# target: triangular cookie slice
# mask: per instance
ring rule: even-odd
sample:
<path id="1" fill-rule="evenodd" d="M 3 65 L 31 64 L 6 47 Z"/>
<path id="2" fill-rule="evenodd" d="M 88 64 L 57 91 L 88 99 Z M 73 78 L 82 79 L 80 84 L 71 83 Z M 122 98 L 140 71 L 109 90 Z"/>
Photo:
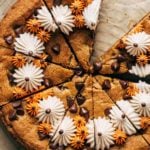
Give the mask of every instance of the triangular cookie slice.
<path id="1" fill-rule="evenodd" d="M 150 21 L 149 16 L 150 14 L 147 14 L 140 22 L 135 25 L 131 31 L 130 31 L 119 40 L 103 55 L 99 58 L 98 58 L 100 62 L 101 66 L 99 70 L 99 73 L 104 74 L 121 74 L 126 73 L 131 74 L 138 77 L 143 78 L 148 77 L 150 73 L 149 55 L 150 37 L 150 33 L 149 29 L 150 25 Z"/>
<path id="2" fill-rule="evenodd" d="M 47 150 L 52 146 L 49 143 L 50 135 L 53 136 L 52 132 L 54 125 L 55 127 L 59 125 L 58 120 L 60 120 L 61 121 L 65 114 L 68 108 L 68 104 L 71 105 L 78 91 L 75 86 L 78 82 L 83 83 L 84 81 L 84 76 L 83 78 L 79 78 L 75 77 L 72 81 L 68 82 L 57 87 L 56 86 L 48 89 L 42 92 L 35 94 L 32 95 L 24 99 L 12 102 L 2 107 L 1 112 L 1 119 L 10 133 L 26 148 L 29 149 L 38 149 Z"/>
<path id="3" fill-rule="evenodd" d="M 42 0 L 34 1 L 30 2 L 26 1 L 18 1 L 9 11 L 5 17 L 1 22 L 0 31 L 1 31 L 0 38 L 0 45 L 3 46 L 10 48 L 17 52 L 23 53 L 23 54 L 35 57 L 44 61 L 49 61 L 67 68 L 77 68 L 78 64 L 74 56 L 62 35 L 57 29 L 58 29 L 57 25 L 54 22 L 52 17 L 47 8 L 44 4 Z M 15 12 L 19 12 L 20 8 L 21 10 L 23 5 L 24 6 L 23 10 L 16 14 Z M 28 3 L 31 7 L 25 5 Z"/>
<path id="4" fill-rule="evenodd" d="M 149 133 L 150 128 L 149 125 L 150 120 L 149 119 L 150 116 L 149 115 L 150 110 L 149 105 L 149 90 L 150 86 L 144 82 L 135 83 L 131 83 L 131 82 L 114 79 L 111 79 L 107 77 L 100 76 L 96 76 L 96 79 L 102 87 L 112 100 L 116 103 L 118 107 L 120 107 L 125 114 L 129 113 L 129 111 L 135 113 L 135 116 L 138 116 L 136 117 L 141 119 L 136 119 L 139 121 L 135 122 L 134 122 L 133 118 L 129 116 L 128 117 L 132 123 L 136 128 L 139 132 L 145 138 L 148 143 L 150 138 Z M 127 106 L 128 108 L 128 109 L 126 108 Z"/>
<path id="5" fill-rule="evenodd" d="M 25 55 L 17 54 L 13 56 L 1 56 L 0 58 L 1 64 L 0 62 L 1 78 L 0 76 L 1 91 L 0 102 L 2 106 L 2 104 L 12 100 L 19 99 L 26 96 L 49 87 L 63 83 L 70 80 L 73 76 L 74 75 L 74 71 L 55 64 L 51 63 L 44 62 L 39 59 L 35 59 L 31 57 L 26 57 Z"/>
<path id="6" fill-rule="evenodd" d="M 85 71 L 89 71 L 90 69 L 90 60 L 93 50 L 94 37 L 94 33 L 98 20 L 99 11 L 101 3 L 101 0 L 84 1 L 72 0 L 66 0 L 56 1 L 54 0 L 53 3 L 54 6 L 49 8 L 54 18 L 56 23 L 59 27 L 59 28 L 64 35 L 68 44 L 73 51 L 76 56 L 77 59 Z M 47 0 L 46 1 L 49 6 L 49 1 Z"/>
<path id="7" fill-rule="evenodd" d="M 123 144 L 126 148 L 130 148 L 130 137 L 132 140 L 136 140 L 136 136 L 135 135 L 137 131 L 132 123 L 128 118 L 128 116 L 124 114 L 124 113 L 119 107 L 115 105 L 111 98 L 102 88 L 95 78 L 93 78 L 93 95 L 94 109 L 94 113 L 95 133 L 95 139 L 96 149 L 109 149 L 112 145 L 112 149 L 119 149 Z M 137 148 L 148 148 L 148 145 L 140 135 L 139 134 L 138 139 L 141 139 L 141 143 L 140 147 L 138 144 Z M 119 135 L 123 135 L 119 137 L 123 140 L 119 140 L 118 137 Z M 107 140 L 108 141 L 107 144 L 103 141 Z M 113 146 L 116 145 L 116 144 L 121 146 Z M 132 138 L 132 135 L 134 135 L 134 138 Z"/>
<path id="8" fill-rule="evenodd" d="M 84 85 L 80 82 L 76 82 L 75 86 L 78 90 L 78 91 L 74 100 L 74 101 L 67 111 L 57 130 L 51 140 L 54 143 L 51 145 L 61 146 L 67 149 L 81 149 L 86 148 L 90 145 L 86 144 L 89 142 L 85 139 L 88 139 L 88 132 L 92 132 L 90 130 L 88 129 L 92 127 L 88 125 L 88 121 L 90 122 L 94 122 L 90 119 L 93 119 L 93 110 L 92 91 L 92 77 L 87 76 L 85 81 L 84 84 Z M 94 128 L 92 128 L 92 130 L 93 132 Z"/>

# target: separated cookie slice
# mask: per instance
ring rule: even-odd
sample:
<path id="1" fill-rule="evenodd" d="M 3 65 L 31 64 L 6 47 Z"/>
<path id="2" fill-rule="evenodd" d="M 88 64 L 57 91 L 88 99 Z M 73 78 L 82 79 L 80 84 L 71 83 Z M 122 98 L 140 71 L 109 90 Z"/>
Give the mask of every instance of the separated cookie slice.
<path id="1" fill-rule="evenodd" d="M 29 56 L 35 57 L 44 61 L 49 61 L 67 68 L 77 68 L 78 64 L 74 56 L 62 35 L 58 30 L 57 26 L 54 22 L 52 17 L 47 8 L 44 4 L 42 0 L 30 2 L 32 7 L 26 6 L 28 2 L 27 0 L 25 1 L 19 1 L 14 4 L 14 7 L 10 9 L 8 13 L 2 21 L 1 23 L 0 30 L 1 31 L 0 38 L 0 45 L 10 48 L 17 52 L 22 53 Z M 22 6 L 24 6 L 23 11 L 14 16 L 15 11 L 16 12 L 20 9 L 22 9 Z"/>
<path id="2" fill-rule="evenodd" d="M 123 112 L 127 115 L 129 119 L 132 123 L 136 129 L 138 134 L 141 134 L 148 143 L 149 143 L 149 137 L 150 139 L 149 132 L 149 114 L 150 110 L 149 105 L 149 85 L 144 82 L 141 82 L 141 80 L 138 84 L 120 80 L 116 79 L 111 79 L 107 77 L 100 76 L 96 76 L 96 78 L 99 83 L 105 91 L 109 96 Z M 130 114 L 134 116 L 131 117 Z"/>
<path id="3" fill-rule="evenodd" d="M 65 149 L 82 149 L 87 148 L 89 147 L 90 135 L 89 133 L 94 131 L 94 129 L 91 125 L 90 122 L 93 122 L 93 111 L 92 92 L 92 77 L 87 76 L 83 84 L 80 80 L 76 82 L 74 87 L 76 88 L 78 92 L 77 93 L 75 98 L 74 101 L 71 102 L 71 100 L 68 104 L 68 108 L 64 117 L 51 140 L 52 144 L 53 142 L 52 146 L 54 145 L 58 147 L 62 147 Z"/>
<path id="4" fill-rule="evenodd" d="M 0 64 L 1 75 L 0 79 L 1 91 L 0 101 L 1 105 L 10 101 L 21 98 L 36 92 L 47 88 L 56 85 L 63 83 L 70 80 L 74 74 L 74 71 L 72 70 L 67 69 L 55 64 L 44 62 L 39 59 L 33 59 L 32 57 L 28 57 L 24 55 L 18 54 L 17 54 L 13 56 L 1 56 L 0 59 L 1 63 Z"/>
<path id="5" fill-rule="evenodd" d="M 131 30 L 113 45 L 105 54 L 101 56 L 99 60 L 101 63 L 101 68 L 99 69 L 99 73 L 104 74 L 122 74 L 124 73 L 131 74 L 133 75 L 144 79 L 149 76 L 150 72 L 149 71 L 150 64 L 149 57 L 150 35 L 149 28 L 149 21 L 150 23 L 149 16 L 150 14 L 147 14 L 141 21 L 134 26 L 132 30 Z"/>
<path id="6" fill-rule="evenodd" d="M 75 97 L 77 90 L 72 88 L 71 92 L 67 87 L 67 85 L 69 86 L 73 86 L 73 82 L 67 83 L 58 87 L 53 87 L 48 89 L 44 91 L 33 95 L 24 99 L 7 104 L 1 108 L 1 119 L 10 133 L 27 149 L 31 149 L 36 150 L 38 149 L 47 150 L 49 149 L 49 144 L 50 134 L 52 137 L 52 131 L 54 130 L 53 126 L 60 125 L 56 122 L 59 122 L 64 117 L 67 107 L 67 100 L 72 97 Z"/>
<path id="7" fill-rule="evenodd" d="M 130 137 L 132 140 L 132 136 L 135 136 L 136 132 L 137 132 L 135 127 L 129 119 L 127 115 L 117 106 L 115 104 L 109 96 L 102 88 L 98 82 L 93 77 L 93 94 L 94 108 L 94 112 L 95 134 L 96 148 L 94 148 L 98 150 L 101 149 L 118 149 L 125 146 L 126 148 L 128 147 L 129 149 Z M 137 136 L 142 140 L 144 141 L 141 141 L 142 146 L 137 148 L 148 148 L 148 144 L 143 140 L 141 136 Z"/>
<path id="8" fill-rule="evenodd" d="M 64 35 L 67 41 L 69 46 L 71 47 L 79 62 L 85 71 L 89 71 L 90 69 L 90 60 L 93 50 L 94 36 L 94 31 L 95 31 L 98 20 L 99 11 L 101 3 L 101 0 L 86 1 L 72 0 L 65 0 L 57 1 L 53 0 L 53 7 L 49 7 L 50 11 L 53 16 L 56 23 L 59 27 L 59 28 Z M 47 0 L 46 1 L 49 6 L 49 1 Z"/>

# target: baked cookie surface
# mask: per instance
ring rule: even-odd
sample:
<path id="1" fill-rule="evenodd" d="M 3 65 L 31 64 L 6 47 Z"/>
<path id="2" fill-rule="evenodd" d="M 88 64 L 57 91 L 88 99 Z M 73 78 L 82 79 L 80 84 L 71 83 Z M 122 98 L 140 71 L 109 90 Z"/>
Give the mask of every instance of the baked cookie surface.
<path id="1" fill-rule="evenodd" d="M 133 146 L 137 149 L 149 149 L 149 139 L 150 111 L 149 102 L 150 98 L 149 93 L 150 86 L 142 81 L 143 86 L 138 83 L 129 82 L 100 75 L 103 67 L 100 62 L 96 62 L 92 65 L 90 60 L 93 50 L 94 37 L 96 26 L 98 22 L 98 18 L 101 1 L 97 0 L 61 0 L 29 1 L 29 6 L 23 5 L 28 3 L 28 0 L 24 1 L 18 0 L 14 6 L 2 21 L 2 25 L 0 25 L 0 31 L 3 30 L 0 35 L 0 66 L 1 74 L 0 81 L 1 87 L 0 104 L 1 108 L 0 113 L 2 121 L 11 135 L 27 149 L 36 150 L 47 150 L 51 149 L 58 150 L 63 149 L 70 150 L 83 149 L 88 150 L 121 149 L 125 150 Z M 17 12 L 15 17 L 12 13 Z M 20 13 L 17 11 L 23 9 Z"/>

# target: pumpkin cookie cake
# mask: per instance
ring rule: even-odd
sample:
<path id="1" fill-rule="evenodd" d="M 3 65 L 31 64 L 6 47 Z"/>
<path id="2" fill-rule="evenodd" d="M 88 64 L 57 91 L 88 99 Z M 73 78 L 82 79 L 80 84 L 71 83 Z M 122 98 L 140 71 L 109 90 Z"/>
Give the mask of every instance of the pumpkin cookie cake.
<path id="1" fill-rule="evenodd" d="M 99 10 L 101 6 L 101 0 L 37 0 L 33 1 L 25 0 L 18 0 L 14 6 L 9 10 L 7 14 L 1 22 L 0 29 L 0 68 L 1 72 L 0 83 L 1 96 L 0 97 L 0 114 L 1 120 L 11 135 L 28 150 L 103 150 L 107 149 L 118 150 L 125 150 L 129 149 L 146 150 L 150 149 L 150 135 L 149 131 L 150 119 L 150 98 L 149 94 L 150 90 L 150 86 L 145 82 L 140 81 L 137 83 L 129 82 L 101 75 L 103 74 L 116 73 L 111 71 L 104 62 L 109 63 L 108 57 L 112 60 L 111 49 L 106 55 L 102 57 L 101 62 L 98 60 L 91 65 L 90 60 L 93 50 L 94 36 L 96 28 L 98 22 Z M 142 31 L 136 30 L 147 36 L 148 32 L 143 30 L 148 26 L 148 17 L 146 16 L 142 25 Z M 141 56 L 147 56 L 149 52 L 145 52 L 145 44 L 144 47 L 137 48 L 136 52 L 141 48 L 144 52 Z M 121 62 L 126 69 L 127 59 Z M 131 35 L 138 34 L 132 31 Z M 118 68 L 117 64 L 114 68 Z"/>

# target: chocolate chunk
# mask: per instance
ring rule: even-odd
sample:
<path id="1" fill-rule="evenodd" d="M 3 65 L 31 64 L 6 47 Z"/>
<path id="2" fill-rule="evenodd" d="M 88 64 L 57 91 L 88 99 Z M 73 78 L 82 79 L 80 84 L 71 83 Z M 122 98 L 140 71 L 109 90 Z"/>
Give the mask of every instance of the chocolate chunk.
<path id="1" fill-rule="evenodd" d="M 12 121 L 17 120 L 16 110 L 11 110 L 13 111 L 9 112 L 9 120 Z"/>
<path id="2" fill-rule="evenodd" d="M 84 83 L 82 82 L 77 82 L 76 81 L 75 86 L 78 91 L 81 91 L 83 89 L 84 85 Z"/>
<path id="3" fill-rule="evenodd" d="M 76 66 L 75 73 L 77 76 L 82 76 L 83 74 L 83 70 L 79 65 L 77 68 Z"/>
<path id="4" fill-rule="evenodd" d="M 51 62 L 52 61 L 52 57 L 50 55 L 44 60 L 47 62 Z"/>
<path id="5" fill-rule="evenodd" d="M 95 74 L 96 73 L 102 69 L 102 63 L 100 62 L 96 62 L 93 64 L 94 70 Z"/>
<path id="6" fill-rule="evenodd" d="M 117 57 L 118 62 L 122 62 L 126 60 L 126 59 L 123 55 L 119 54 Z"/>
<path id="7" fill-rule="evenodd" d="M 87 108 L 83 107 L 81 107 L 80 110 L 79 114 L 86 119 L 87 122 L 89 118 L 89 112 Z"/>
<path id="8" fill-rule="evenodd" d="M 111 69 L 114 71 L 118 71 L 120 68 L 120 64 L 117 62 L 115 62 L 111 64 Z"/>
<path id="9" fill-rule="evenodd" d="M 18 101 L 12 102 L 12 106 L 15 108 L 17 108 L 21 106 L 21 101 L 19 99 Z"/>
<path id="10" fill-rule="evenodd" d="M 23 116 L 24 115 L 24 111 L 23 108 L 17 108 L 16 112 L 17 114 L 18 115 Z"/>
<path id="11" fill-rule="evenodd" d="M 72 113 L 77 113 L 78 110 L 77 105 L 75 102 L 70 108 L 69 111 Z"/>
<path id="12" fill-rule="evenodd" d="M 126 81 L 120 80 L 120 83 L 123 89 L 126 89 L 128 87 L 129 83 Z"/>
<path id="13" fill-rule="evenodd" d="M 110 113 L 111 107 L 109 107 L 105 109 L 104 112 L 107 117 Z"/>
<path id="14" fill-rule="evenodd" d="M 85 102 L 86 98 L 80 94 L 78 94 L 77 97 L 77 101 L 78 105 L 81 105 Z"/>
<path id="15" fill-rule="evenodd" d="M 62 145 L 61 145 L 56 149 L 61 150 L 65 150 L 65 147 Z"/>
<path id="16" fill-rule="evenodd" d="M 60 52 L 60 44 L 56 44 L 51 48 L 52 50 L 55 54 L 59 54 Z"/>
<path id="17" fill-rule="evenodd" d="M 51 85 L 52 84 L 50 79 L 44 79 L 44 84 L 46 87 L 50 87 Z"/>
<path id="18" fill-rule="evenodd" d="M 5 41 L 8 45 L 11 45 L 12 44 L 14 39 L 12 35 L 11 35 L 4 37 Z"/>
<path id="19" fill-rule="evenodd" d="M 111 85 L 110 80 L 106 79 L 106 81 L 105 79 L 102 85 L 102 88 L 105 90 L 107 90 L 111 88 Z"/>
<path id="20" fill-rule="evenodd" d="M 17 36 L 23 32 L 23 26 L 19 25 L 20 26 L 16 26 L 15 29 L 14 29 Z"/>
<path id="21" fill-rule="evenodd" d="M 50 144 L 50 149 L 55 150 L 57 149 L 57 144 L 51 143 Z"/>
<path id="22" fill-rule="evenodd" d="M 38 133 L 40 140 L 44 140 L 47 136 L 45 134 L 38 132 Z"/>
<path id="23" fill-rule="evenodd" d="M 67 104 L 69 108 L 72 107 L 73 103 L 74 105 L 74 101 L 73 97 L 69 96 L 67 98 Z"/>
<path id="24" fill-rule="evenodd" d="M 60 5 L 62 2 L 62 0 L 54 0 L 53 3 L 53 5 Z"/>
<path id="25" fill-rule="evenodd" d="M 132 98 L 132 97 L 127 94 L 124 94 L 123 98 L 124 100 L 128 100 Z"/>

